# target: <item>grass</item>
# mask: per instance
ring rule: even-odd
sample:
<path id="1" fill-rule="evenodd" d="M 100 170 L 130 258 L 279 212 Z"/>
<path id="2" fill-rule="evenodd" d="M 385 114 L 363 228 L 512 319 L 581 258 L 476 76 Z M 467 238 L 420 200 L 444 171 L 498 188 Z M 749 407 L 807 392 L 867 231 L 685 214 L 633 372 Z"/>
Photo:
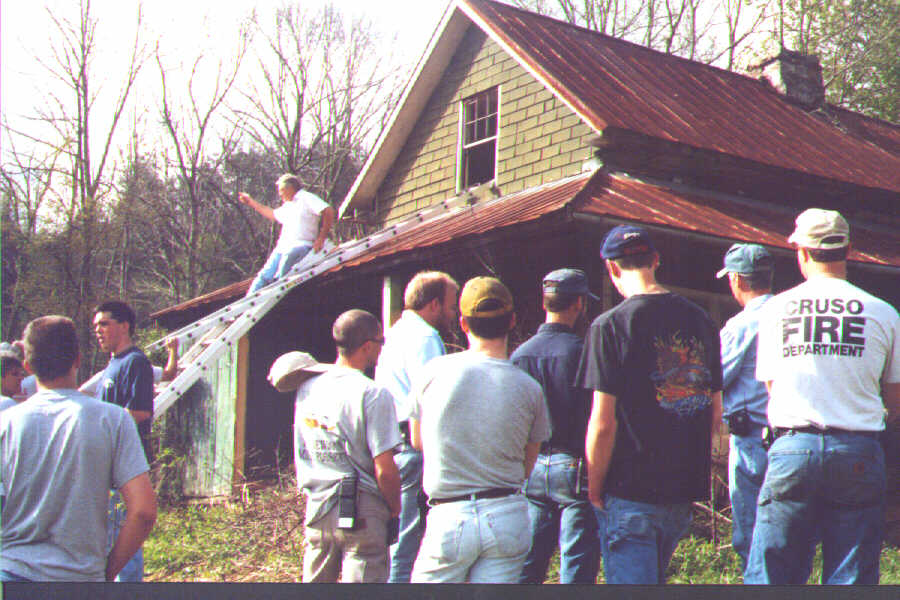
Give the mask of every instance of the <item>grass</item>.
<path id="1" fill-rule="evenodd" d="M 303 500 L 290 477 L 285 477 L 280 484 L 246 495 L 243 499 L 211 504 L 185 504 L 161 509 L 156 526 L 144 546 L 146 581 L 174 582 L 300 582 L 302 558 Z M 695 520 L 689 536 L 680 542 L 668 568 L 668 582 L 672 584 L 741 584 L 740 560 L 731 548 L 728 525 L 720 526 L 717 543 L 711 542 L 709 522 L 701 515 L 695 512 Z M 881 553 L 881 584 L 900 584 L 900 549 L 886 546 Z M 821 574 L 821 553 L 817 551 L 810 583 L 817 583 Z M 547 583 L 558 583 L 558 556 L 551 561 Z M 602 568 L 597 582 L 604 582 Z"/>

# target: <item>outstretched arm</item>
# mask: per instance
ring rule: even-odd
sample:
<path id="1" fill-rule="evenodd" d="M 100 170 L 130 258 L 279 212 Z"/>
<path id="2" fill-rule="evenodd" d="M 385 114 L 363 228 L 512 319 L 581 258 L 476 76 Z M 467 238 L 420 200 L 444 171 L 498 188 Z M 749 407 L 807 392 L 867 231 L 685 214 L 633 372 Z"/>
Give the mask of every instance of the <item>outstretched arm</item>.
<path id="1" fill-rule="evenodd" d="M 272 208 L 261 204 L 245 193 L 239 193 L 238 198 L 239 202 L 250 207 L 264 217 L 272 221 L 275 221 L 275 219 Z"/>

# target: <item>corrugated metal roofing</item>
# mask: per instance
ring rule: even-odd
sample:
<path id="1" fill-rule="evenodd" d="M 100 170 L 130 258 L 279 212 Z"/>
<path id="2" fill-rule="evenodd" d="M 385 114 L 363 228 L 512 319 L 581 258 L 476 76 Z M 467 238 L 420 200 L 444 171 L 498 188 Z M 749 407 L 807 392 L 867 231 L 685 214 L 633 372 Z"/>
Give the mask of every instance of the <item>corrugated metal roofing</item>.
<path id="1" fill-rule="evenodd" d="M 883 121 L 847 116 L 857 127 L 838 127 L 825 115 L 805 112 L 765 84 L 753 78 L 653 50 L 554 19 L 488 0 L 460 0 L 460 5 L 484 30 L 540 77 L 598 131 L 614 127 L 780 167 L 865 186 L 900 191 L 900 128 Z"/>
<path id="2" fill-rule="evenodd" d="M 786 239 L 793 229 L 795 213 L 760 203 L 750 203 L 727 197 L 713 197 L 599 171 L 571 177 L 461 209 L 453 210 L 394 237 L 361 256 L 333 268 L 330 272 L 366 264 L 381 258 L 409 253 L 479 234 L 533 221 L 571 206 L 573 212 L 614 218 L 737 241 L 758 243 L 774 247 L 791 248 Z M 852 251 L 850 260 L 871 264 L 900 267 L 900 246 L 897 235 L 851 225 Z M 152 314 L 154 319 L 238 298 L 245 293 L 250 283 L 249 279 Z"/>
<path id="3" fill-rule="evenodd" d="M 712 197 L 620 176 L 610 176 L 601 174 L 595 177 L 573 204 L 574 212 L 614 217 L 649 225 L 655 225 L 738 241 L 755 243 L 792 250 L 786 239 L 793 230 L 797 211 L 788 211 L 756 202 L 751 203 L 724 197 Z M 900 267 L 900 236 L 851 224 L 852 251 L 849 258 L 853 261 L 886 266 Z"/>

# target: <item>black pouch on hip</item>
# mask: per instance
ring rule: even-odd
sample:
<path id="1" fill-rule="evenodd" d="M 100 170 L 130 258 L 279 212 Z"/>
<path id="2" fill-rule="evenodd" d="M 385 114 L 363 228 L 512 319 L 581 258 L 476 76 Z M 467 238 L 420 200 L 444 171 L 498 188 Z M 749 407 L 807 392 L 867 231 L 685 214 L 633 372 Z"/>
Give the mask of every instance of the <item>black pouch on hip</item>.
<path id="1" fill-rule="evenodd" d="M 357 491 L 357 477 L 348 477 L 341 480 L 339 492 L 338 508 L 339 512 L 338 517 L 338 528 L 343 529 L 354 529 L 356 525 L 357 507 L 356 503 Z"/>

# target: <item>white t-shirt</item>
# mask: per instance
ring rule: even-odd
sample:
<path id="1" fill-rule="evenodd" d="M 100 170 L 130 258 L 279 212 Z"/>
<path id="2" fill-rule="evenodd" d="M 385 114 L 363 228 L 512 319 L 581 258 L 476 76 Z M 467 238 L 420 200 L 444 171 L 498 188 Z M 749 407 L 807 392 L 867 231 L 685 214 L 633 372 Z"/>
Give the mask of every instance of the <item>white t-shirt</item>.
<path id="1" fill-rule="evenodd" d="M 826 277 L 815 277 L 772 298 L 763 308 L 760 320 L 756 377 L 761 381 L 773 381 L 767 417 L 774 427 L 831 427 L 856 431 L 878 431 L 884 429 L 885 417 L 880 384 L 900 382 L 900 317 L 892 306 L 842 279 Z"/>
<path id="2" fill-rule="evenodd" d="M 315 240 L 319 231 L 319 216 L 329 205 L 317 196 L 301 189 L 293 196 L 292 200 L 273 210 L 273 215 L 278 222 L 283 225 L 274 252 L 285 253 L 301 245 L 311 245 Z"/>

